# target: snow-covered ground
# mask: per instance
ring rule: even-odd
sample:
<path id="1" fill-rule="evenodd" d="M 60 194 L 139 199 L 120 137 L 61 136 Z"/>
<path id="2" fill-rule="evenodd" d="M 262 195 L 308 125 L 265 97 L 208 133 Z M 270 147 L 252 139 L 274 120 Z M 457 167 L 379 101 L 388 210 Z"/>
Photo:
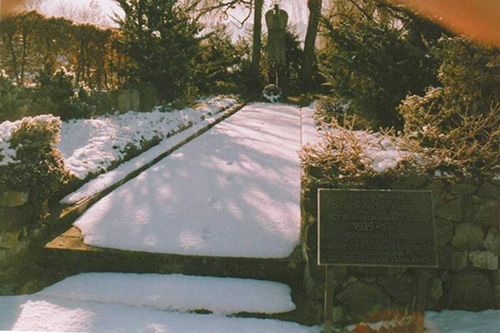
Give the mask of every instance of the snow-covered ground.
<path id="1" fill-rule="evenodd" d="M 168 112 L 162 112 L 158 108 L 150 112 L 137 112 L 131 111 L 121 114 L 90 119 L 75 119 L 63 123 L 61 131 L 61 141 L 58 146 L 64 157 L 66 167 L 79 178 L 83 179 L 89 174 L 106 170 L 114 162 L 122 160 L 126 153 L 126 146 L 141 147 L 141 143 L 149 141 L 156 137 L 164 139 L 206 119 L 213 118 L 220 112 L 225 110 L 237 102 L 234 98 L 215 97 L 204 101 L 201 105 L 194 109 L 190 108 Z"/>
<path id="2" fill-rule="evenodd" d="M 257 103 L 247 106 L 200 137 L 190 142 L 146 171 L 109 194 L 86 211 L 74 224 L 82 230 L 85 243 L 96 246 L 129 250 L 190 255 L 234 257 L 281 258 L 289 256 L 298 244 L 300 228 L 300 167 L 298 155 L 301 134 L 300 109 L 290 105 Z"/>
<path id="3" fill-rule="evenodd" d="M 117 304 L 148 307 L 167 311 L 188 312 L 196 310 L 206 310 L 218 315 L 230 315 L 242 312 L 271 314 L 292 311 L 296 308 L 291 297 L 291 290 L 288 286 L 276 282 L 246 279 L 191 276 L 176 274 L 169 275 L 151 274 L 93 273 L 87 273 L 74 276 L 47 288 L 37 294 L 50 297 L 68 298 L 77 301 L 92 301 L 103 303 Z"/>
<path id="4" fill-rule="evenodd" d="M 199 106 L 194 109 L 188 108 L 164 112 L 157 108 L 149 112 L 138 112 L 130 111 L 126 113 L 99 117 L 91 119 L 74 119 L 62 123 L 61 138 L 58 148 L 63 155 L 66 167 L 78 178 L 85 179 L 90 173 L 98 173 L 106 170 L 114 163 L 121 161 L 126 156 L 126 150 L 130 147 L 141 149 L 141 144 L 150 141 L 156 137 L 163 141 L 164 146 L 174 140 L 164 140 L 184 130 L 194 128 L 195 131 L 213 122 L 222 116 L 224 111 L 237 103 L 237 99 L 230 97 L 213 97 L 199 101 Z M 14 122 L 6 121 L 0 124 L 0 166 L 16 162 L 16 151 L 10 147 L 11 132 L 22 122 L 19 120 Z M 50 118 L 47 114 L 35 118 Z"/>
<path id="5" fill-rule="evenodd" d="M 425 313 L 424 323 L 425 333 L 488 333 L 499 332 L 500 324 L 500 310 L 489 310 L 478 312 L 444 310 L 440 312 L 429 311 Z M 377 331 L 391 332 L 391 329 L 397 332 L 397 324 L 393 321 L 388 322 L 362 323 L 355 325 L 349 325 L 346 329 L 350 332 L 367 332 L 368 328 Z"/>
<path id="6" fill-rule="evenodd" d="M 225 333 L 244 332 L 253 333 L 258 332 L 279 333 L 283 332 L 298 333 L 321 333 L 321 327 L 305 327 L 292 322 L 222 316 L 245 311 L 256 313 L 275 313 L 293 310 L 294 305 L 291 300 L 289 287 L 275 282 L 240 279 L 174 275 L 103 273 L 88 273 L 74 276 L 32 295 L 0 297 L 0 331 L 87 332 L 147 332 L 198 333 L 202 332 Z M 480 312 L 450 311 L 426 313 L 425 321 L 426 333 L 462 333 L 497 332 L 500 325 L 500 309 Z M 207 310 L 219 314 L 195 314 L 194 310 Z M 379 329 L 383 324 L 367 324 L 375 329 Z"/>
<path id="7" fill-rule="evenodd" d="M 23 296 L 0 297 L 0 330 L 59 332 L 169 332 L 177 333 L 192 332 L 232 333 L 236 332 L 303 333 L 319 333 L 319 327 L 306 327 L 290 322 L 245 318 L 228 317 L 212 314 L 197 314 L 188 312 L 203 309 L 228 314 L 246 311 L 261 313 L 273 313 L 293 310 L 294 306 L 290 296 L 290 290 L 287 286 L 274 282 L 238 279 L 169 275 L 102 273 L 90 273 L 71 277 L 36 294 Z"/>

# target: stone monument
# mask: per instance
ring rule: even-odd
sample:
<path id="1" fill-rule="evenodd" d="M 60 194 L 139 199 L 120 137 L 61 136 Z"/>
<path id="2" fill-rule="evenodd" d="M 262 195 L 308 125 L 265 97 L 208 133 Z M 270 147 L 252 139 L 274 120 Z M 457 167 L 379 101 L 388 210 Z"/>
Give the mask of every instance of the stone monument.
<path id="1" fill-rule="evenodd" d="M 285 42 L 286 30 L 288 19 L 288 14 L 283 10 L 276 4 L 273 9 L 268 11 L 265 16 L 266 24 L 268 28 L 268 45 L 267 49 L 268 53 L 268 62 L 272 65 L 285 66 L 286 62 L 285 47 Z"/>
<path id="2" fill-rule="evenodd" d="M 269 68 L 269 79 L 273 84 L 282 89 L 286 87 L 286 30 L 288 19 L 288 14 L 283 10 L 279 8 L 279 5 L 275 4 L 273 8 L 266 13 L 265 18 L 268 31 L 268 39 L 267 48 Z"/>

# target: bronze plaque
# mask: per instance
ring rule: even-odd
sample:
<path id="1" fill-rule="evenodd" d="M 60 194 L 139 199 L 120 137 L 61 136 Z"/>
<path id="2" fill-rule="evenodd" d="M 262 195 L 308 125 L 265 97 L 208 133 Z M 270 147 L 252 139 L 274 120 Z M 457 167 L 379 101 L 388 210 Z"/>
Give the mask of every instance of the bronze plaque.
<path id="1" fill-rule="evenodd" d="M 319 265 L 427 267 L 437 267 L 437 259 L 436 240 L 433 214 L 432 195 L 431 191 L 369 190 L 353 190 L 319 189 L 318 198 L 318 257 Z"/>

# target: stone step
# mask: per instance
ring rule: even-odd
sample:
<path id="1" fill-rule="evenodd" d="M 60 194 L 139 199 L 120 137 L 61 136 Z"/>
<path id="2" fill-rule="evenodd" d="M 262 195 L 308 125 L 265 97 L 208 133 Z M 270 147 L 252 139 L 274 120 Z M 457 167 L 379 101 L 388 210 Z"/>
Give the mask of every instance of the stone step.
<path id="1" fill-rule="evenodd" d="M 217 277 L 225 277 L 262 280 L 280 282 L 290 286 L 292 293 L 292 298 L 297 307 L 294 311 L 285 313 L 269 314 L 242 312 L 237 314 L 238 317 L 265 318 L 294 321 L 304 325 L 312 325 L 315 321 L 315 315 L 306 296 L 303 281 L 303 263 L 297 255 L 282 259 L 243 258 L 195 256 L 128 251 L 95 247 L 85 244 L 80 230 L 75 227 L 71 228 L 45 245 L 43 250 L 38 257 L 38 261 L 41 266 L 56 269 L 63 266 L 68 275 L 89 272 L 149 273 L 164 274 L 176 274 Z"/>
<path id="2" fill-rule="evenodd" d="M 146 273 L 182 273 L 186 274 L 246 278 L 265 279 L 287 283 L 295 283 L 300 280 L 303 269 L 303 263 L 299 260 L 292 257 L 283 259 L 247 258 L 197 256 L 190 256 L 122 250 L 94 247 L 85 244 L 80 230 L 75 227 L 71 228 L 45 245 L 43 260 L 48 265 L 62 265 L 66 267 L 73 265 L 77 271 L 86 272 L 123 272 Z"/>

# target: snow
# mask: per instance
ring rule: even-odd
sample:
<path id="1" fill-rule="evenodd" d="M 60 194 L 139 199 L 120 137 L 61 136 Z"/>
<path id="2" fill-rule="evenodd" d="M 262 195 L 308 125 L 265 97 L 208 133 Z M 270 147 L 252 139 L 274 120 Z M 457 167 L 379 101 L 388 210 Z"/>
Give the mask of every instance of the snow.
<path id="1" fill-rule="evenodd" d="M 289 256 L 298 244 L 300 228 L 300 166 L 297 152 L 300 148 L 300 113 L 297 107 L 288 105 L 256 103 L 247 106 L 203 135 L 192 141 L 141 174 L 112 192 L 88 209 L 74 224 L 82 230 L 85 243 L 96 246 L 139 251 L 175 254 L 232 257 L 284 258 Z"/>
<path id="2" fill-rule="evenodd" d="M 13 122 L 7 121 L 0 123 L 0 166 L 2 166 L 13 163 L 18 162 L 15 160 L 16 156 L 16 151 L 10 147 L 10 141 L 13 130 L 22 122 L 20 121 Z"/>
<path id="3" fill-rule="evenodd" d="M 117 304 L 105 304 L 94 302 L 85 302 L 35 295 L 28 296 L 0 297 L 0 330 L 59 332 L 136 332 L 159 333 L 167 332 L 178 333 L 196 332 L 213 333 L 255 332 L 270 333 L 319 333 L 319 329 L 315 327 L 307 327 L 291 322 L 246 318 L 231 318 L 214 315 L 206 315 L 187 313 L 172 313 L 153 309 L 138 307 L 133 307 Z"/>
<path id="4" fill-rule="evenodd" d="M 213 309 L 226 314 L 247 311 L 265 312 L 270 311 L 288 311 L 293 309 L 288 287 L 275 282 L 238 279 L 171 275 L 100 273 L 88 273 L 71 277 L 36 294 L 24 296 L 0 297 L 0 330 L 36 331 L 109 332 L 260 332 L 278 333 L 282 332 L 319 333 L 319 327 L 307 327 L 291 322 L 245 318 L 229 318 L 213 314 L 203 314 L 171 312 L 164 311 L 188 311 L 203 308 Z"/>
<path id="5" fill-rule="evenodd" d="M 446 310 L 441 312 L 426 312 L 425 325 L 427 327 L 428 333 L 438 333 L 447 332 L 460 333 L 483 332 L 498 332 L 500 327 L 500 310 L 488 310 L 480 312 L 456 311 Z"/>
<path id="6" fill-rule="evenodd" d="M 140 147 L 142 142 L 149 141 L 156 137 L 164 139 L 222 111 L 235 104 L 236 100 L 232 98 L 215 97 L 207 100 L 201 105 L 195 109 L 189 108 L 167 112 L 162 112 L 158 107 L 151 112 L 138 112 L 130 111 L 124 114 L 99 117 L 92 119 L 75 119 L 63 123 L 61 131 L 61 141 L 58 147 L 64 157 L 66 166 L 77 178 L 84 179 L 91 173 L 97 173 L 107 169 L 114 163 L 123 159 L 128 146 Z"/>
<path id="7" fill-rule="evenodd" d="M 318 126 L 313 116 L 316 109 L 316 103 L 318 102 L 314 102 L 307 107 L 303 107 L 301 110 L 302 137 L 302 145 L 311 144 L 315 144 L 323 140 L 322 139 L 320 133 L 318 130 Z"/>
<path id="8" fill-rule="evenodd" d="M 102 191 L 125 178 L 128 174 L 152 161 L 162 154 L 185 140 L 194 134 L 216 121 L 225 114 L 220 112 L 210 117 L 206 117 L 195 125 L 162 141 L 157 145 L 149 149 L 135 158 L 121 164 L 116 168 L 111 171 L 102 174 L 86 183 L 74 192 L 69 194 L 60 201 L 61 204 L 73 204 Z"/>
<path id="9" fill-rule="evenodd" d="M 345 137 L 351 138 L 346 144 L 351 145 L 357 144 L 360 148 L 360 152 L 362 155 L 362 162 L 373 170 L 378 173 L 382 173 L 390 169 L 396 168 L 399 162 L 406 159 L 414 159 L 417 163 L 422 164 L 427 163 L 415 153 L 403 149 L 401 139 L 377 132 L 373 133 L 359 130 L 354 131 L 343 128 L 328 129 L 328 135 L 332 135 L 340 140 Z"/>
<path id="10" fill-rule="evenodd" d="M 455 310 L 445 310 L 440 312 L 427 311 L 425 314 L 424 323 L 425 333 L 464 333 L 487 332 L 497 332 L 500 325 L 500 310 L 489 310 L 478 312 L 474 312 Z M 355 325 L 349 325 L 346 329 L 350 331 L 354 330 L 358 326 L 365 326 L 377 331 L 385 329 L 391 331 L 397 327 L 397 323 L 393 320 L 391 321 L 372 323 L 363 323 Z"/>
<path id="11" fill-rule="evenodd" d="M 69 194 L 60 201 L 61 204 L 73 204 L 102 191 L 125 178 L 128 174 L 150 162 L 163 153 L 167 151 L 223 116 L 222 112 L 201 121 L 196 125 L 163 141 L 158 145 L 150 149 L 138 156 L 120 165 L 113 170 L 102 174 L 85 184 L 74 192 Z M 315 107 L 315 102 L 309 106 L 301 109 L 302 115 L 302 144 L 306 144 L 319 142 L 321 138 L 317 130 L 317 126 L 316 122 L 313 118 Z"/>
<path id="12" fill-rule="evenodd" d="M 190 332 L 224 332 L 320 333 L 321 327 L 306 327 L 295 323 L 275 320 L 229 317 L 220 316 L 245 311 L 266 313 L 293 310 L 294 306 L 290 298 L 290 290 L 287 286 L 274 282 L 240 279 L 174 275 L 102 273 L 87 273 L 74 276 L 32 295 L 0 297 L 0 330 L 60 332 Z M 447 310 L 440 312 L 426 312 L 425 321 L 426 333 L 443 333 L 496 332 L 500 326 L 500 310 L 490 310 L 478 312 L 454 311 Z M 202 309 L 214 310 L 219 314 L 197 314 L 187 312 Z M 364 325 L 377 329 L 386 326 L 391 326 L 391 323 L 372 323 Z M 353 329 L 352 325 L 346 329 Z"/>
<path id="13" fill-rule="evenodd" d="M 43 290 L 38 295 L 51 297 L 66 298 L 78 301 L 92 301 L 102 303 L 118 304 L 134 306 L 143 306 L 161 310 L 184 312 L 199 310 L 207 310 L 219 315 L 229 315 L 242 312 L 255 313 L 265 313 L 270 314 L 292 311 L 296 308 L 291 298 L 291 291 L 289 287 L 283 284 L 275 282 L 232 278 L 224 278 L 178 275 L 102 273 L 89 273 L 76 275 Z"/>

